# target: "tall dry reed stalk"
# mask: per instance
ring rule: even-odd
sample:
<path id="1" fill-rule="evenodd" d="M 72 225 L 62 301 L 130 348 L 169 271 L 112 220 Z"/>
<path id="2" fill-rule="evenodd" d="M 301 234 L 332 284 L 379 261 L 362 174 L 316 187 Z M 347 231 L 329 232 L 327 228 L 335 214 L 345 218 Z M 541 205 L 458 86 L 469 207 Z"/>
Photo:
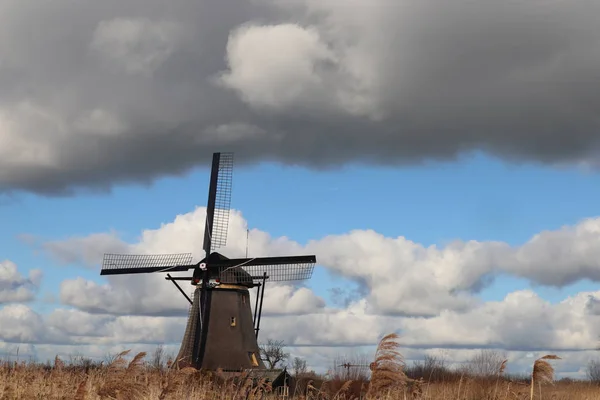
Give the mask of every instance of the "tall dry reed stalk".
<path id="1" fill-rule="evenodd" d="M 385 335 L 379 342 L 375 356 L 375 359 L 371 366 L 372 375 L 366 395 L 368 399 L 380 398 L 392 390 L 403 388 L 407 385 L 408 379 L 404 372 L 405 362 L 403 357 L 399 350 L 400 344 L 396 341 L 399 337 L 396 333 Z"/>
<path id="2" fill-rule="evenodd" d="M 540 388 L 540 400 L 542 396 L 541 393 L 541 383 L 552 383 L 554 378 L 554 367 L 546 360 L 557 360 L 561 358 L 556 355 L 547 355 L 535 360 L 533 365 L 531 377 L 530 400 L 533 400 L 535 383 L 537 382 Z"/>
<path id="3" fill-rule="evenodd" d="M 114 361 L 108 366 L 107 374 L 104 383 L 97 391 L 98 396 L 102 399 L 131 400 L 142 399 L 147 393 L 147 382 L 142 382 L 138 379 L 144 357 L 146 356 L 146 352 L 139 352 L 128 364 L 123 357 L 131 351 L 129 350 L 119 353 Z"/>
<path id="4" fill-rule="evenodd" d="M 270 390 L 267 382 L 257 382 L 250 388 L 248 380 L 234 379 L 218 380 L 216 375 L 190 368 L 175 370 L 157 370 L 151 366 L 141 365 L 141 357 L 134 363 L 121 362 L 119 368 L 107 365 L 88 368 L 57 362 L 53 366 L 29 363 L 0 362 L 0 399 L 5 400 L 37 399 L 52 400 L 76 399 L 81 400 L 117 399 L 172 400 L 192 399 L 199 400 L 282 400 Z M 384 400 L 521 400 L 530 398 L 530 379 L 520 380 L 500 379 L 496 396 L 494 396 L 495 381 L 475 376 L 462 381 L 462 387 L 459 380 L 446 380 L 425 383 L 427 392 L 410 391 L 413 382 L 408 381 L 407 385 L 383 391 L 375 397 Z M 324 382 L 316 375 L 315 380 L 309 379 L 295 398 L 302 400 L 358 400 L 362 382 L 347 383 L 345 391 Z M 586 381 L 558 381 L 543 392 L 546 400 L 595 400 L 600 398 L 600 389 Z M 121 383 L 127 385 L 139 383 L 145 386 L 143 393 L 130 395 L 128 389 L 101 396 L 97 392 L 118 374 L 122 376 L 132 375 Z M 263 390 L 255 388 L 264 384 Z M 369 389 L 366 382 L 364 389 Z"/>
<path id="5" fill-rule="evenodd" d="M 503 360 L 497 372 L 497 376 L 496 383 L 494 391 L 494 398 L 495 400 L 496 396 L 498 390 L 498 386 L 500 381 L 500 379 L 504 372 L 505 371 L 508 360 L 506 359 L 504 360 Z"/>

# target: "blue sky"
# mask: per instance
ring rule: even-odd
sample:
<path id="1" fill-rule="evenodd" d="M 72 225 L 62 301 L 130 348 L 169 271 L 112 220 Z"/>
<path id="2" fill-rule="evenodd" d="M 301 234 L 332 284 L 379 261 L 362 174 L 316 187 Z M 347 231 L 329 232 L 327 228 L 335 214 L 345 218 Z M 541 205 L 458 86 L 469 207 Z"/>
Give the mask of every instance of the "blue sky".
<path id="1" fill-rule="evenodd" d="M 243 165 L 235 168 L 232 207 L 241 211 L 251 227 L 265 231 L 274 236 L 286 236 L 301 243 L 333 234 L 340 234 L 356 229 L 372 229 L 386 236 L 401 236 L 424 245 L 442 245 L 455 239 L 504 241 L 512 245 L 521 245 L 537 232 L 575 224 L 584 218 L 596 216 L 600 177 L 577 168 L 560 169 L 530 164 L 516 166 L 479 153 L 466 156 L 455 162 L 431 162 L 421 166 L 384 168 L 359 165 L 330 170 L 312 170 L 269 163 L 249 167 Z M 44 241 L 57 240 L 114 230 L 126 241 L 135 242 L 142 230 L 161 226 L 176 217 L 206 203 L 209 169 L 200 168 L 183 176 L 164 178 L 150 185 L 121 185 L 108 192 L 80 194 L 74 197 L 42 197 L 30 194 L 20 194 L 5 200 L 0 209 L 0 217 L 4 222 L 0 231 L 0 253 L 19 264 L 22 270 L 42 268 L 45 274 L 41 297 L 37 301 L 40 311 L 50 311 L 54 307 L 42 306 L 47 294 L 58 296 L 60 281 L 77 276 L 103 283 L 97 271 L 61 265 L 39 253 L 20 236 L 32 235 Z M 533 287 L 545 299 L 556 302 L 581 291 L 595 290 L 595 284 L 586 280 L 563 288 L 536 286 L 524 279 L 502 275 L 480 293 L 482 300 L 500 300 L 510 291 Z M 329 288 L 352 285 L 340 277 L 333 277 L 318 266 L 309 285 L 327 299 Z"/>

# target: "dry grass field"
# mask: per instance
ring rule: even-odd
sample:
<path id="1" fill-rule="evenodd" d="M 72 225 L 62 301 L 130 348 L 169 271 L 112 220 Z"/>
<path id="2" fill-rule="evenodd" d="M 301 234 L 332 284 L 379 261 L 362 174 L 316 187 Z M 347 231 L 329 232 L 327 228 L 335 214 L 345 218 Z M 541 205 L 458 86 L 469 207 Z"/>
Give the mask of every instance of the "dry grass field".
<path id="1" fill-rule="evenodd" d="M 19 399 L 115 399 L 124 400 L 147 399 L 269 399 L 279 398 L 267 382 L 244 376 L 226 379 L 220 372 L 210 373 L 188 368 L 181 370 L 155 368 L 144 362 L 146 353 L 136 354 L 130 361 L 126 361 L 123 352 L 108 365 L 77 366 L 67 365 L 57 357 L 53 365 L 7 362 L 0 365 L 0 400 Z M 600 387 L 589 382 L 553 382 L 553 369 L 550 363 L 557 356 L 546 356 L 536 361 L 533 370 L 533 386 L 530 377 L 525 379 L 511 379 L 502 375 L 507 362 L 502 362 L 496 376 L 477 378 L 464 373 L 456 372 L 445 380 L 437 377 L 435 382 L 429 382 L 422 377 L 418 379 L 410 378 L 404 371 L 405 367 L 394 335 L 388 335 L 380 342 L 375 359 L 371 366 L 371 380 L 342 380 L 337 378 L 327 381 L 314 376 L 304 377 L 296 381 L 290 393 L 301 399 L 359 399 L 484 400 L 542 399 L 557 400 L 600 400 Z"/>
<path id="2" fill-rule="evenodd" d="M 266 400 L 279 398 L 274 394 L 269 392 L 267 387 L 263 388 L 229 382 L 212 382 L 206 377 L 196 372 L 186 371 L 170 371 L 161 373 L 144 369 L 137 370 L 111 371 L 100 369 L 87 371 L 83 370 L 55 369 L 47 370 L 41 367 L 21 366 L 14 368 L 5 366 L 0 373 L 0 399 L 46 399 L 50 400 L 67 399 L 120 399 L 124 400 L 149 399 L 262 399 Z M 414 393 L 411 388 L 399 387 L 368 394 L 373 398 L 383 399 L 478 400 L 530 399 L 529 386 L 502 381 L 496 383 L 473 380 L 466 380 L 462 382 L 425 384 L 421 386 L 421 393 Z M 600 388 L 586 383 L 579 383 L 560 383 L 542 386 L 541 398 L 537 387 L 534 399 L 571 400 L 595 400 L 600 398 Z M 310 389 L 296 396 L 300 399 L 359 399 L 359 395 L 349 385 L 336 391 Z"/>

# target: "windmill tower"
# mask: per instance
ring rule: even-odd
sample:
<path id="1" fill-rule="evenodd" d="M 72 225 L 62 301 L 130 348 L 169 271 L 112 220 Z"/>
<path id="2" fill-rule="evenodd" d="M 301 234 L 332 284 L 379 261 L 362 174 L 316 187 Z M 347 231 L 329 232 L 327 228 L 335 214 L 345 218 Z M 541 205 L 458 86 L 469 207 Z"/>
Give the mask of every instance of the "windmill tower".
<path id="1" fill-rule="evenodd" d="M 232 153 L 213 153 L 203 248 L 206 257 L 194 264 L 191 253 L 150 255 L 105 254 L 100 275 L 138 274 L 145 273 L 166 273 L 165 280 L 170 280 L 191 304 L 186 328 L 176 362 L 179 367 L 191 366 L 200 369 L 235 371 L 246 369 L 265 369 L 261 359 L 257 340 L 258 336 L 266 281 L 290 281 L 310 279 L 317 258 L 313 255 L 272 257 L 239 258 L 231 259 L 213 250 L 226 245 L 230 207 L 233 160 Z M 194 288 L 193 299 L 189 298 L 177 281 L 190 281 Z M 194 270 L 191 277 L 172 277 L 169 272 L 180 272 Z M 252 288 L 258 289 L 253 314 L 249 293 Z"/>

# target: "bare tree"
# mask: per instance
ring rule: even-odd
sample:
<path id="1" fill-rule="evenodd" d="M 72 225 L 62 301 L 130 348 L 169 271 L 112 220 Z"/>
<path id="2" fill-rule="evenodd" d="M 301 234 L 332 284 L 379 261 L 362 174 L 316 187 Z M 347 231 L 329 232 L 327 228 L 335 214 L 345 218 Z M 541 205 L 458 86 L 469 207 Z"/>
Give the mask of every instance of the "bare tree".
<path id="1" fill-rule="evenodd" d="M 498 375 L 506 358 L 506 354 L 501 353 L 497 351 L 488 349 L 482 349 L 479 353 L 469 360 L 468 371 L 475 376 L 486 377 L 492 377 Z"/>
<path id="2" fill-rule="evenodd" d="M 410 378 L 415 379 L 423 378 L 429 382 L 438 381 L 444 381 L 451 374 L 449 368 L 448 368 L 446 359 L 440 356 L 430 355 L 425 355 L 423 361 L 415 361 L 412 366 L 405 369 L 405 372 Z"/>
<path id="3" fill-rule="evenodd" d="M 292 366 L 294 374 L 297 377 L 306 374 L 307 370 L 307 365 L 306 360 L 302 359 L 296 356 L 293 360 Z"/>
<path id="4" fill-rule="evenodd" d="M 589 380 L 597 384 L 600 384 L 600 360 L 590 360 L 586 367 L 586 374 Z"/>
<path id="5" fill-rule="evenodd" d="M 85 369 L 86 373 L 90 368 L 96 367 L 100 364 L 95 362 L 90 358 L 84 356 L 81 352 L 76 352 L 73 354 L 69 354 L 69 358 L 70 360 L 69 364 L 74 367 Z"/>
<path id="6" fill-rule="evenodd" d="M 267 339 L 267 343 L 259 346 L 261 357 L 264 361 L 266 361 L 270 369 L 275 369 L 279 363 L 283 364 L 289 357 L 289 353 L 285 353 L 284 349 L 285 345 L 283 341 L 280 340 L 278 341 L 271 339 Z"/>
<path id="7" fill-rule="evenodd" d="M 160 345 L 158 345 L 153 354 L 151 362 L 151 366 L 155 369 L 160 371 L 163 367 L 163 365 L 166 360 L 166 353 L 161 343 Z"/>

